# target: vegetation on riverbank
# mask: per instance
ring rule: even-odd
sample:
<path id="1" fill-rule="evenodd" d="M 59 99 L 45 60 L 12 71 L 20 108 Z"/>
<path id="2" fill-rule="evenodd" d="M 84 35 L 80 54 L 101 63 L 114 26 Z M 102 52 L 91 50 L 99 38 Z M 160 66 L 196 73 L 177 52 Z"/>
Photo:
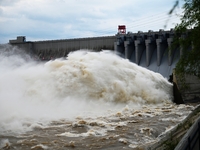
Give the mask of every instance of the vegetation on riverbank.
<path id="1" fill-rule="evenodd" d="M 175 28 L 175 37 L 174 41 L 173 48 L 180 47 L 182 51 L 182 55 L 179 61 L 176 66 L 175 70 L 177 75 L 178 76 L 180 81 L 185 82 L 185 74 L 192 75 L 196 76 L 200 78 L 200 41 L 199 43 L 200 37 L 200 0 L 184 0 L 183 9 L 183 14 L 181 17 L 181 23 L 176 25 Z M 181 1 L 182 0 L 176 0 L 174 5 L 172 9 L 170 10 L 169 14 L 171 15 L 178 6 Z M 184 86 L 187 87 L 187 86 L 188 85 Z"/>

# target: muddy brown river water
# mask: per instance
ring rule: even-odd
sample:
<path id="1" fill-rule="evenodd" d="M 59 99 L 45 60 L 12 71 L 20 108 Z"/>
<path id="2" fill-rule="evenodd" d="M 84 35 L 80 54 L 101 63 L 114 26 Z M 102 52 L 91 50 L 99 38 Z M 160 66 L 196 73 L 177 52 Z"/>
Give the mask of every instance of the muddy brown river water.
<path id="1" fill-rule="evenodd" d="M 42 123 L 38 123 L 33 127 L 33 131 L 31 131 L 21 134 L 13 134 L 8 132 L 4 134 L 0 134 L 1 149 L 21 149 L 26 150 L 33 149 L 31 150 L 46 149 L 58 149 L 62 150 L 67 149 L 120 149 L 118 150 L 125 149 L 144 149 L 153 144 L 159 141 L 162 137 L 164 135 L 174 127 L 180 123 L 194 108 L 193 106 L 185 105 L 165 104 L 167 105 L 156 107 L 144 107 L 141 109 L 136 111 L 126 107 L 120 112 L 104 117 L 90 118 L 81 118 L 77 117 L 74 121 L 60 120 L 54 121 L 47 125 L 43 125 Z"/>
<path id="2" fill-rule="evenodd" d="M 88 50 L 82 50 L 70 53 L 67 58 L 54 60 L 46 62 L 36 62 L 28 55 L 24 51 L 9 45 L 0 45 L 0 149 L 22 150 L 57 149 L 78 149 L 82 150 L 95 149 L 144 149 L 160 140 L 165 134 L 176 126 L 181 122 L 190 114 L 194 107 L 189 105 L 177 105 L 173 103 L 173 85 L 165 78 L 161 75 L 141 67 L 118 56 L 114 52 L 110 51 L 92 52 Z"/>

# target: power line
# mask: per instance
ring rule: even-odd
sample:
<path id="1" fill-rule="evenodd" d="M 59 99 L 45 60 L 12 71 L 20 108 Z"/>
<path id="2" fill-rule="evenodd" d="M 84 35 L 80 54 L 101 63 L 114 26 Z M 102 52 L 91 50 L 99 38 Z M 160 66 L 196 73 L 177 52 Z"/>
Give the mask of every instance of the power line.
<path id="1" fill-rule="evenodd" d="M 166 12 L 166 11 L 158 14 L 142 17 L 144 18 L 140 18 L 133 21 L 129 21 L 131 22 L 125 25 L 127 26 L 129 30 L 139 27 L 143 27 L 150 26 L 154 25 L 156 22 L 157 24 L 162 22 L 163 24 L 163 28 L 165 24 L 169 18 L 170 16 L 170 21 L 175 21 L 176 19 L 176 22 L 178 18 L 176 14 L 172 14 L 171 16 L 168 15 L 168 11 Z M 85 32 L 87 32 L 84 36 L 86 37 L 91 35 L 95 36 L 94 35 L 100 36 L 101 35 L 106 35 L 114 33 L 117 33 L 117 25 L 114 27 L 105 28 L 101 30 L 90 30 L 82 31 L 82 33 Z M 89 33 L 88 32 L 91 32 L 91 34 Z"/>

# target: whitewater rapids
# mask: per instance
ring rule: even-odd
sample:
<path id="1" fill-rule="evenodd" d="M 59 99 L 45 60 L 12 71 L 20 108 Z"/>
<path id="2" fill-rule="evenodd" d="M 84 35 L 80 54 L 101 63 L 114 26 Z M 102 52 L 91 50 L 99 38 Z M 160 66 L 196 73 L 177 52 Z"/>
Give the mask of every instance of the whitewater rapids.
<path id="1" fill-rule="evenodd" d="M 87 137 L 103 137 L 107 138 L 112 136 L 120 143 L 127 144 L 129 148 L 137 148 L 137 146 L 144 145 L 158 141 L 158 137 L 184 119 L 191 111 L 194 107 L 180 105 L 178 106 L 173 103 L 173 85 L 159 74 L 148 70 L 117 56 L 116 54 L 110 51 L 93 52 L 86 50 L 80 50 L 69 54 L 66 58 L 58 59 L 46 62 L 36 62 L 28 55 L 18 48 L 7 45 L 2 45 L 0 49 L 0 148 L 5 147 L 5 143 L 14 147 L 23 148 L 18 146 L 27 142 L 27 140 L 32 141 L 29 148 L 33 149 L 38 146 L 44 149 L 50 148 L 54 149 L 55 145 L 40 143 L 38 139 L 47 134 L 51 139 L 48 143 L 52 143 L 55 137 L 62 141 L 64 137 L 72 138 L 70 139 L 69 147 L 73 148 L 73 145 L 80 146 L 75 139 L 80 140 L 80 138 L 84 138 L 88 145 L 94 143 Z M 117 127 L 122 127 L 123 130 L 127 129 L 132 129 L 133 135 L 121 136 L 118 131 Z M 137 140 L 133 140 L 135 136 L 139 136 Z M 152 120 L 153 128 L 149 125 Z M 157 120 L 157 126 L 154 124 Z M 162 123 L 163 127 L 159 127 Z"/>

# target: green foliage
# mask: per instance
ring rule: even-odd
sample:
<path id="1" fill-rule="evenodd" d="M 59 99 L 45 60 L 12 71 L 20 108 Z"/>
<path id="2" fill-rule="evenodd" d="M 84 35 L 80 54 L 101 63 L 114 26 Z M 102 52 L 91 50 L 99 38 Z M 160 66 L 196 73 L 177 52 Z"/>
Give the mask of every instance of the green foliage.
<path id="1" fill-rule="evenodd" d="M 175 29 L 175 40 L 174 45 L 180 47 L 182 51 L 182 55 L 179 61 L 176 66 L 175 70 L 177 75 L 178 75 L 181 80 L 184 80 L 185 74 L 188 74 L 198 76 L 200 79 L 200 0 L 184 0 L 183 11 L 184 9 L 183 14 L 181 17 L 181 23 L 176 26 Z M 176 6 L 177 7 L 179 0 L 177 0 L 174 6 L 169 13 L 173 13 L 173 12 Z"/>

